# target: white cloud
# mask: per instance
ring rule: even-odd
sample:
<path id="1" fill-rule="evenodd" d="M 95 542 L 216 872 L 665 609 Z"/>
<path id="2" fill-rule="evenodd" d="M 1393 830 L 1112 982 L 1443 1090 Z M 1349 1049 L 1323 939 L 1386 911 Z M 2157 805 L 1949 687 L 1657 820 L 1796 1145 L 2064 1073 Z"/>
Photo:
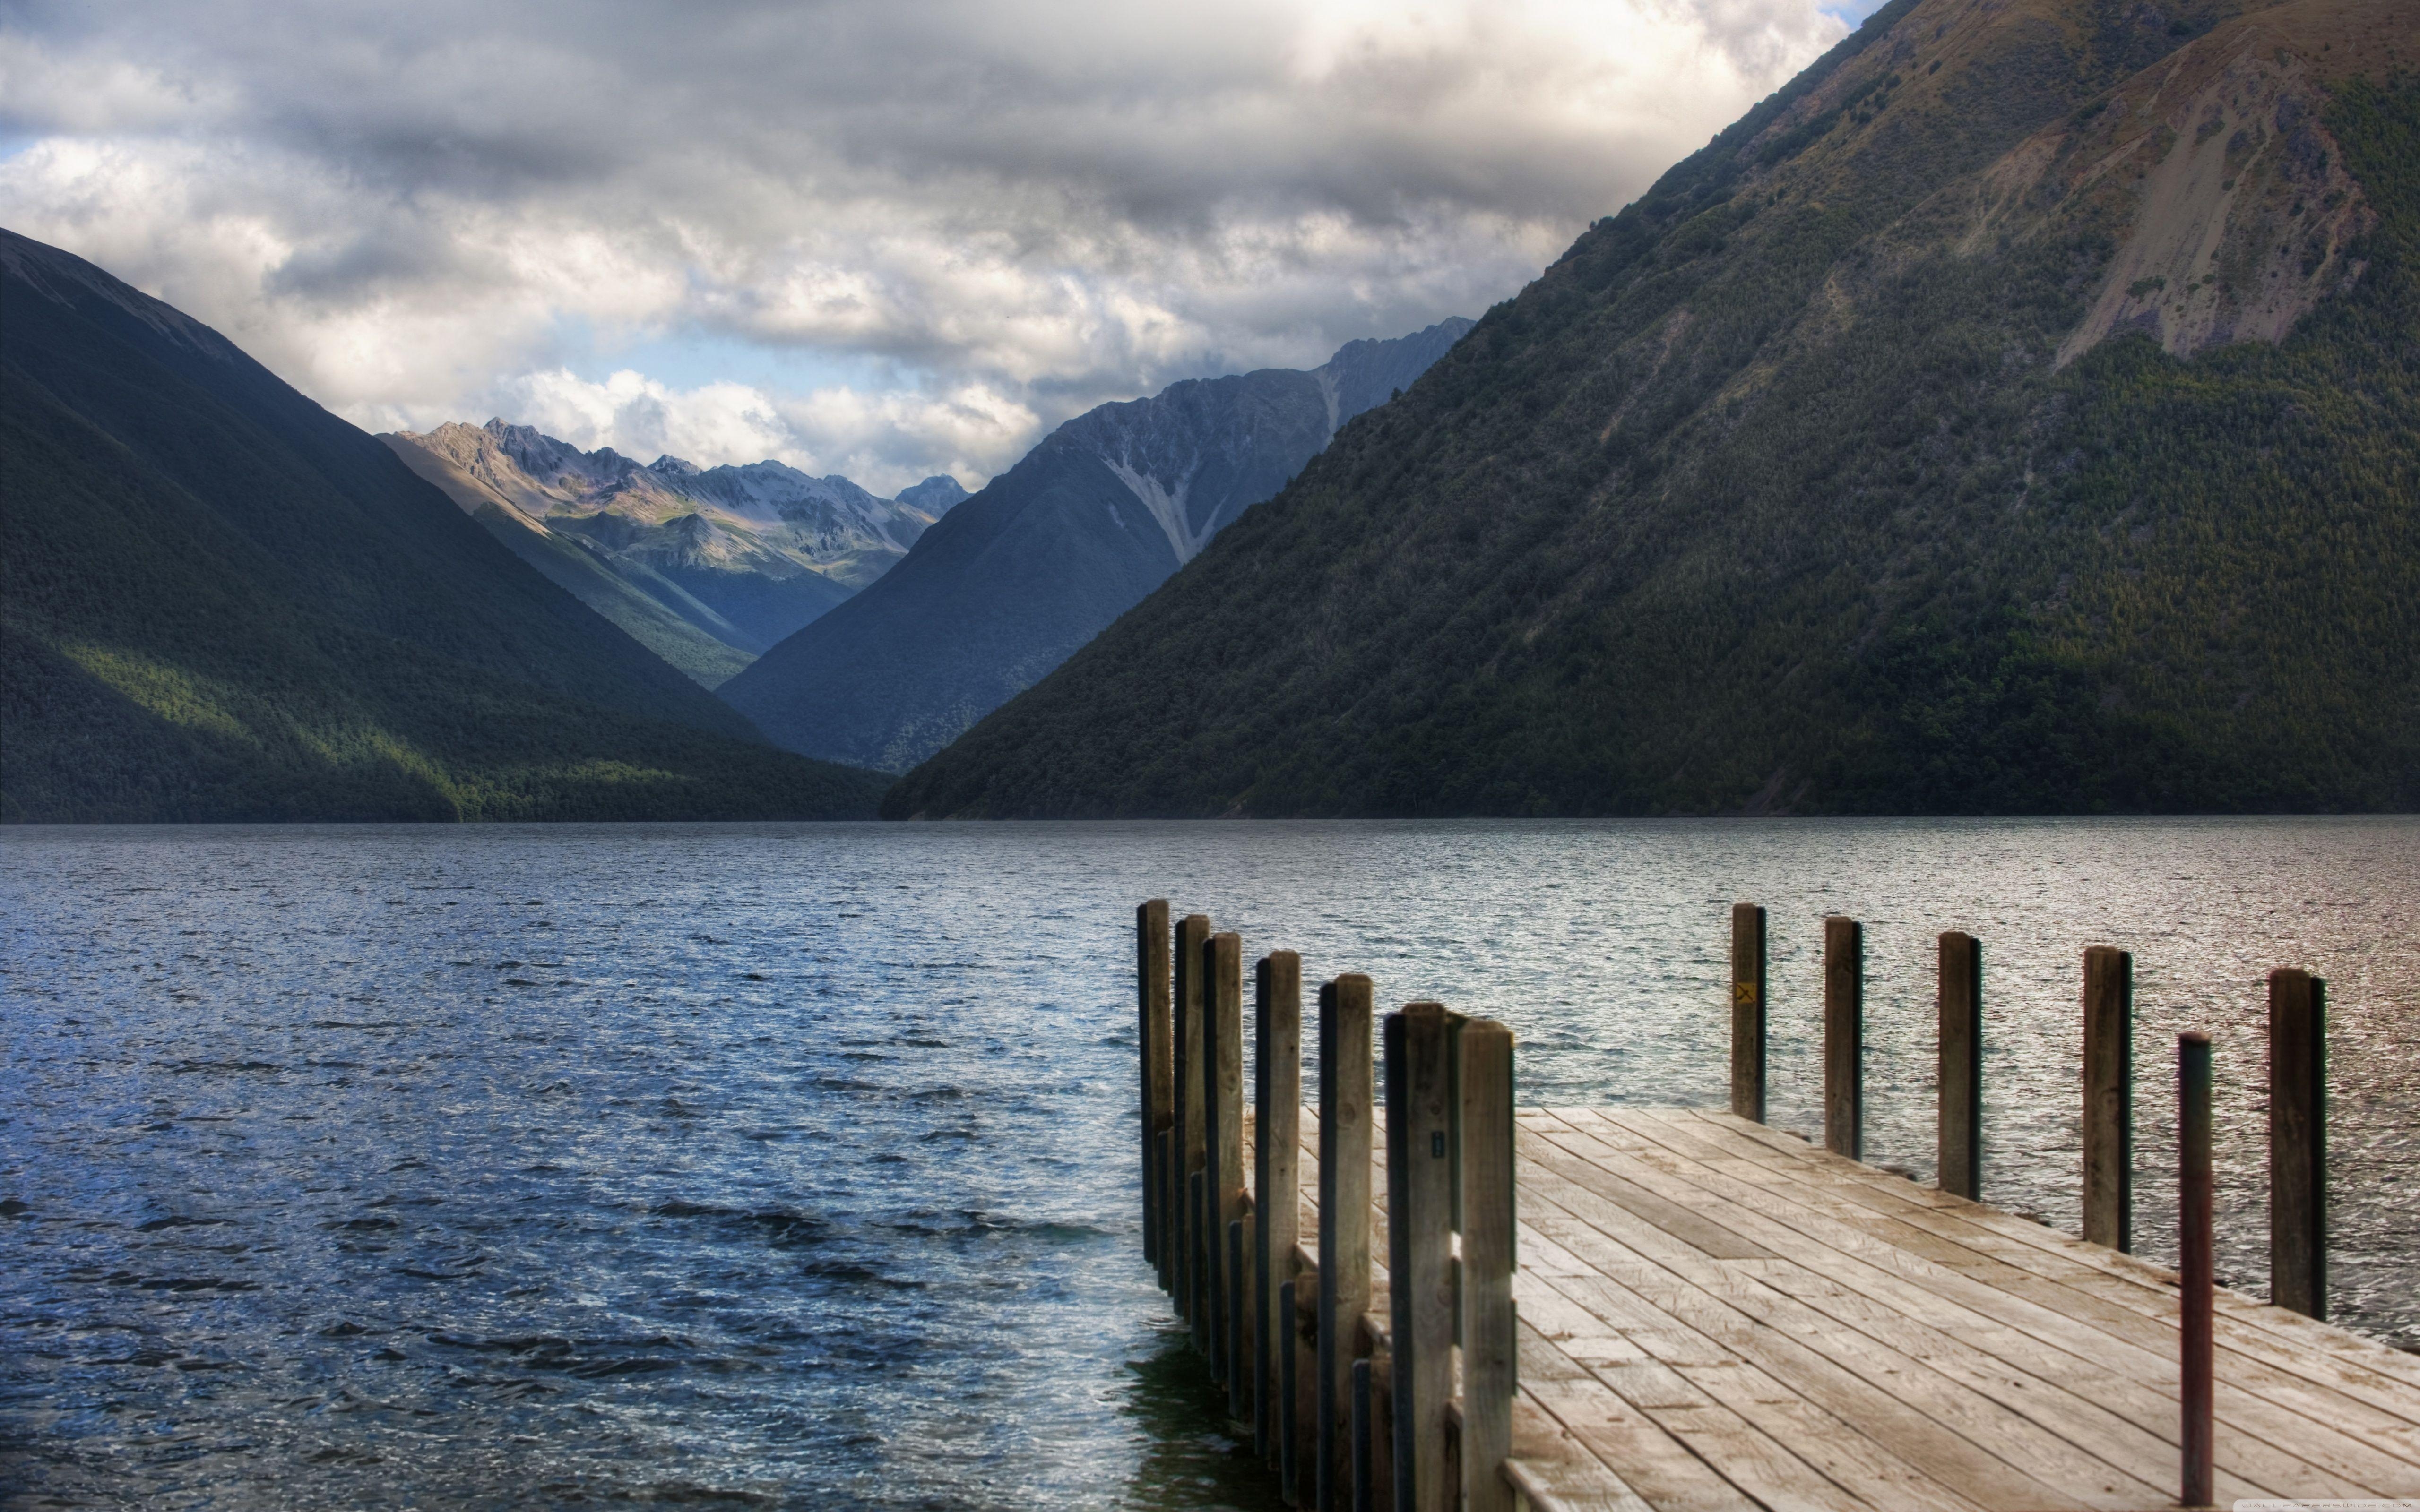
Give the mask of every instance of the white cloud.
<path id="1" fill-rule="evenodd" d="M 976 482 L 1067 414 L 1201 373 L 1314 363 L 1345 339 L 1399 332 L 1495 301 L 1842 32 L 1811 0 L 1309 0 L 1204 7 L 983 0 L 663 8 L 614 0 L 570 8 L 517 0 L 439 0 L 405 10 L 365 0 L 117 0 L 107 8 L 19 0 L 0 19 L 0 131 L 32 144 L 0 162 L 0 222 L 87 256 L 222 329 L 302 389 L 365 424 L 423 426 L 506 402 L 568 439 L 718 462 L 766 456 L 900 478 L 947 467 Z M 622 348 L 689 341 L 871 364 L 880 380 L 807 389 L 605 372 Z"/>

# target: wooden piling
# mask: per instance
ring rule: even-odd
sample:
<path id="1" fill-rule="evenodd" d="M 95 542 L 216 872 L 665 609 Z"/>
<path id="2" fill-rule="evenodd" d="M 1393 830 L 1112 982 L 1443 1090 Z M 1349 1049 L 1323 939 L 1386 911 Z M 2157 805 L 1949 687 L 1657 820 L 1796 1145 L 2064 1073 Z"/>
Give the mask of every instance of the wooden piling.
<path id="1" fill-rule="evenodd" d="M 1227 1256 L 1228 1227 L 1240 1218 L 1245 1196 L 1242 1147 L 1242 1016 L 1240 937 L 1233 933 L 1213 935 L 1203 946 L 1202 980 L 1204 997 L 1205 1072 L 1208 1081 L 1207 1173 L 1211 1190 L 1209 1288 L 1213 1322 L 1209 1352 L 1214 1377 L 1223 1382 L 1231 1372 L 1228 1317 L 1235 1288 Z"/>
<path id="2" fill-rule="evenodd" d="M 1254 1312 L 1259 1410 L 1254 1414 L 1255 1446 L 1264 1458 L 1280 1458 L 1277 1441 L 1284 1435 L 1282 1373 L 1292 1353 L 1292 1314 L 1280 1296 L 1299 1238 L 1299 1180 L 1301 1089 L 1299 957 L 1283 949 L 1263 957 L 1255 964 Z"/>
<path id="3" fill-rule="evenodd" d="M 1763 1123 L 1766 1116 L 1767 1008 L 1766 912 L 1761 906 L 1737 902 L 1732 910 L 1731 954 L 1731 1016 L 1730 1111 L 1736 1116 Z"/>
<path id="4" fill-rule="evenodd" d="M 1157 1281 L 1164 1290 L 1174 1293 L 1175 1205 L 1170 1199 L 1168 1176 L 1175 1165 L 1175 1129 L 1162 1128 L 1156 1135 L 1154 1173 L 1155 1202 L 1160 1229 L 1157 1256 Z"/>
<path id="5" fill-rule="evenodd" d="M 2207 1034 L 2187 1031 L 2179 1038 L 2179 1127 L 2180 1386 L 2180 1503 L 2188 1506 L 2208 1505 L 2214 1500 L 2214 1387 L 2211 1108 L 2211 1047 Z"/>
<path id="6" fill-rule="evenodd" d="M 1169 1210 L 1174 1215 L 1171 1290 L 1179 1318 L 1196 1323 L 1196 1343 L 1201 1342 L 1195 1304 L 1198 1288 L 1194 1273 L 1200 1242 L 1190 1182 L 1193 1173 L 1201 1169 L 1207 1143 L 1203 1118 L 1208 1090 L 1203 1073 L 1203 997 L 1201 980 L 1202 947 L 1211 934 L 1208 917 L 1197 914 L 1185 917 L 1176 926 L 1172 948 L 1172 1053 L 1174 1159 L 1165 1177 Z"/>
<path id="7" fill-rule="evenodd" d="M 1163 1218 L 1158 1172 L 1159 1134 L 1172 1122 L 1173 1091 L 1170 912 L 1166 899 L 1153 899 L 1137 906 L 1140 1097 L 1144 1256 L 1147 1262 L 1158 1266 L 1161 1253 L 1160 1233 Z"/>
<path id="8" fill-rule="evenodd" d="M 1450 1512 L 1454 1489 L 1447 1485 L 1444 1448 L 1453 1381 L 1452 1175 L 1453 1109 L 1449 1096 L 1448 1016 L 1442 1004 L 1422 1002 L 1385 1017 L 1390 1321 L 1394 1425 L 1392 1449 L 1399 1512 Z"/>
<path id="9" fill-rule="evenodd" d="M 1297 1351 L 1292 1347 L 1296 1335 L 1295 1320 L 1298 1308 L 1295 1281 L 1288 1279 L 1277 1287 L 1277 1316 L 1284 1325 L 1282 1346 L 1275 1351 L 1278 1365 L 1278 1386 L 1274 1414 L 1274 1439 L 1267 1448 L 1274 1451 L 1281 1498 L 1289 1506 L 1300 1506 L 1296 1489 L 1299 1464 L 1298 1437 L 1291 1428 L 1295 1420 L 1298 1381 Z"/>
<path id="10" fill-rule="evenodd" d="M 1504 1025 L 1475 1019 L 1462 1026 L 1458 1039 L 1460 1119 L 1461 1321 L 1463 1400 L 1458 1453 L 1463 1512 L 1513 1512 L 1512 1493 L 1498 1469 L 1511 1453 L 1512 1403 L 1517 1387 L 1517 1341 L 1512 1282 L 1516 1270 L 1513 1038 Z"/>
<path id="11" fill-rule="evenodd" d="M 1353 1512 L 1376 1512 L 1375 1473 L 1379 1452 L 1375 1440 L 1373 1360 L 1365 1357 L 1352 1363 L 1350 1387 L 1350 1503 Z"/>
<path id="12" fill-rule="evenodd" d="M 2132 955 L 2116 948 L 2097 946 L 2086 949 L 2084 995 L 2083 1238 L 2122 1251 L 2131 1251 L 2132 1095 Z"/>
<path id="13" fill-rule="evenodd" d="M 1373 1146 L 1373 986 L 1366 975 L 1343 975 L 1322 986 L 1320 996 L 1320 1074 L 1318 1398 L 1320 1431 L 1316 1505 L 1324 1512 L 1341 1507 L 1353 1484 L 1354 1338 L 1371 1298 L 1371 1179 Z"/>
<path id="14" fill-rule="evenodd" d="M 1315 1264 L 1300 1261 L 1299 1250 L 1295 1280 L 1293 1416 L 1289 1434 L 1295 1467 L 1286 1482 L 1294 1506 L 1317 1507 L 1321 1481 L 1322 1400 L 1318 1388 L 1320 1363 L 1321 1311 L 1319 1273 Z"/>
<path id="15" fill-rule="evenodd" d="M 1369 1374 L 1371 1454 L 1368 1467 L 1373 1506 L 1400 1509 L 1404 1504 L 1398 1499 L 1395 1457 L 1390 1448 L 1396 1442 L 1392 1352 L 1378 1330 L 1371 1330 L 1370 1352 L 1366 1359 Z"/>
<path id="16" fill-rule="evenodd" d="M 1979 942 L 1971 934 L 1948 931 L 1938 937 L 1938 1012 L 1937 1184 L 1942 1191 L 1971 1199 L 1979 1199 L 1981 1166 L 1981 967 Z"/>
<path id="17" fill-rule="evenodd" d="M 1207 1356 L 1210 1320 L 1208 1300 L 1208 1250 L 1207 1232 L 1208 1196 L 1205 1172 L 1196 1168 L 1188 1177 L 1187 1226 L 1189 1247 L 1187 1261 L 1188 1290 L 1187 1308 L 1195 1348 Z"/>
<path id="18" fill-rule="evenodd" d="M 1826 1149 L 1854 1159 L 1862 1159 L 1862 1066 L 1863 953 L 1862 924 L 1854 919 L 1833 915 L 1824 920 L 1824 1100 Z"/>
<path id="19" fill-rule="evenodd" d="M 2272 1303 L 2323 1321 L 2327 1311 L 2326 1244 L 2326 1128 L 2325 982 L 2300 969 L 2282 968 L 2270 973 L 2269 987 Z"/>
<path id="20" fill-rule="evenodd" d="M 1227 1248 L 1224 1352 L 1229 1365 L 1227 1375 L 1230 1420 L 1249 1422 L 1253 1414 L 1250 1352 L 1246 1304 L 1250 1292 L 1246 1281 L 1246 1260 L 1249 1251 L 1248 1234 L 1253 1223 L 1249 1211 L 1227 1226 Z"/>

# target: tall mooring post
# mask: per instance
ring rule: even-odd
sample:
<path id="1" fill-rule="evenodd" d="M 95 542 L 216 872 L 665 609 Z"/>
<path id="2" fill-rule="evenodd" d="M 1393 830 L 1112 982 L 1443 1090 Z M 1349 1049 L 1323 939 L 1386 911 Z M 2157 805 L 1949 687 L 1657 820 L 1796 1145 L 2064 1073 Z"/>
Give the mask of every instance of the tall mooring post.
<path id="1" fill-rule="evenodd" d="M 1210 921 L 1205 915 L 1187 915 L 1176 927 L 1172 948 L 1173 993 L 1172 1073 L 1174 1085 L 1172 1142 L 1174 1158 L 1167 1173 L 1168 1211 L 1172 1215 L 1171 1291 L 1179 1317 L 1193 1324 L 1197 1348 L 1205 1341 L 1207 1322 L 1196 1305 L 1202 1245 L 1198 1201 L 1193 1195 L 1193 1177 L 1202 1169 L 1207 1144 L 1205 1115 L 1209 1085 L 1205 1076 L 1202 952 L 1210 933 Z"/>
<path id="2" fill-rule="evenodd" d="M 2323 1321 L 2327 1308 L 2326 1243 L 2326 1121 L 2325 983 L 2299 968 L 2280 968 L 2269 976 L 2272 1303 Z"/>
<path id="3" fill-rule="evenodd" d="M 1513 1496 L 1498 1468 L 1511 1456 L 1512 1403 L 1517 1386 L 1516 1319 L 1512 1288 L 1516 1268 L 1513 1036 L 1502 1024 L 1473 1019 L 1462 1025 L 1457 1037 L 1460 1117 L 1461 1346 L 1464 1405 L 1459 1456 L 1463 1512 L 1512 1512 Z"/>
<path id="4" fill-rule="evenodd" d="M 1341 1508 L 1354 1485 L 1354 1393 L 1358 1321 L 1371 1301 L 1371 1184 L 1373 1130 L 1373 984 L 1367 976 L 1348 973 L 1324 985 L 1320 995 L 1320 1184 L 1318 1363 L 1319 1445 L 1315 1505 L 1324 1510 Z"/>
<path id="5" fill-rule="evenodd" d="M 1942 1191 L 1971 1199 L 1979 1198 L 1981 1168 L 1981 956 L 1979 943 L 1970 934 L 1948 931 L 1938 937 L 1937 1183 Z"/>
<path id="6" fill-rule="evenodd" d="M 1230 1373 L 1234 1285 L 1231 1228 L 1242 1220 L 1245 1193 L 1242 1155 L 1242 1032 L 1240 937 L 1231 932 L 1213 935 L 1203 946 L 1202 973 L 1205 996 L 1204 1037 L 1208 1086 L 1206 1180 L 1208 1189 L 1207 1242 L 1208 1352 L 1214 1376 L 1224 1382 Z"/>
<path id="7" fill-rule="evenodd" d="M 2083 1086 L 2083 1238 L 2122 1251 L 2131 1251 L 2132 1166 L 2132 1053 L 2133 989 L 2131 954 L 2114 948 L 2096 945 L 2085 951 Z"/>
<path id="8" fill-rule="evenodd" d="M 1455 1137 L 1448 1012 L 1441 1004 L 1421 1001 L 1387 1016 L 1384 1024 L 1387 1103 L 1388 1270 L 1393 1375 L 1393 1480 L 1398 1512 L 1449 1512 L 1459 1491 L 1447 1479 L 1448 1414 L 1452 1397 L 1455 1308 L 1452 1254 Z"/>
<path id="9" fill-rule="evenodd" d="M 2189 1507 L 2211 1504 L 2214 1492 L 2214 1273 L 2212 1245 L 2211 1047 L 2207 1034 L 2188 1032 L 2180 1036 L 2178 1053 L 2179 1126 L 2180 1388 L 2180 1503 Z"/>
<path id="10" fill-rule="evenodd" d="M 1730 1113 L 1762 1123 L 1766 1116 L 1767 1011 L 1766 910 L 1757 904 L 1737 902 L 1732 908 L 1730 992 L 1731 1011 Z"/>
<path id="11" fill-rule="evenodd" d="M 1853 918 L 1835 916 L 1824 919 L 1823 992 L 1824 1024 L 1824 1130 L 1826 1149 L 1854 1159 L 1862 1159 L 1862 1045 L 1864 977 L 1862 923 Z"/>
<path id="12" fill-rule="evenodd" d="M 1292 1309 L 1281 1294 L 1293 1282 L 1292 1268 L 1299 1237 L 1299 1180 L 1301 1097 L 1299 957 L 1293 951 L 1280 949 L 1260 959 L 1254 968 L 1255 1072 L 1254 1208 L 1256 1216 L 1252 1274 L 1255 1399 L 1252 1420 L 1256 1451 L 1267 1459 L 1279 1457 L 1280 1437 L 1286 1433 L 1284 1375 L 1294 1335 Z"/>
<path id="13" fill-rule="evenodd" d="M 1163 1271 L 1161 1231 L 1165 1218 L 1158 1153 L 1173 1119 L 1173 1086 L 1171 933 L 1169 904 L 1165 899 L 1152 899 L 1137 907 L 1140 1109 L 1145 1259 Z"/>

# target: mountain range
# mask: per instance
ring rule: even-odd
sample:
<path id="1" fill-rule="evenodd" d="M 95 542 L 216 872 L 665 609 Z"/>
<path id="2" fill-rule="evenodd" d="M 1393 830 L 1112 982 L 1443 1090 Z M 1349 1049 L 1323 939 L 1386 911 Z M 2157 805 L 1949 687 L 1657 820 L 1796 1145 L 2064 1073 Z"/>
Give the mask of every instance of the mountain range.
<path id="1" fill-rule="evenodd" d="M 2 231 L 0 238 L 0 817 L 11 822 L 835 817 L 870 813 L 880 787 L 869 775 L 799 758 L 768 747 L 748 720 L 516 557 L 373 437 L 326 412 L 207 327 L 65 252 Z"/>
<path id="2" fill-rule="evenodd" d="M 2411 810 L 2420 800 L 2420 7 L 2399 0 L 1891 0 L 1840 45 L 1579 239 L 1395 400 L 1348 424 L 1300 474 L 1060 667 L 906 777 L 884 803 L 895 816 Z M 761 702 L 740 701 L 789 742 L 799 726 Z"/>
<path id="3" fill-rule="evenodd" d="M 586 453 L 530 427 L 492 419 L 483 427 L 450 422 L 425 435 L 407 431 L 380 436 L 407 466 L 447 494 L 518 556 L 706 687 L 717 687 L 757 656 L 882 576 L 939 516 L 967 496 L 955 478 L 936 475 L 886 501 L 840 475 L 815 478 L 773 460 L 707 469 L 668 455 L 644 465 L 606 448 Z"/>
<path id="4" fill-rule="evenodd" d="M 934 524 L 893 569 L 771 649 L 719 690 L 779 744 L 808 755 L 884 770 L 905 770 L 1050 671 L 1200 553 L 1215 535 L 1283 486 L 1347 422 L 1412 384 L 1472 326 L 1456 317 L 1399 339 L 1353 341 L 1315 370 L 1273 369 L 1176 384 L 1151 397 L 1101 406 L 1061 425 L 1015 466 Z"/>

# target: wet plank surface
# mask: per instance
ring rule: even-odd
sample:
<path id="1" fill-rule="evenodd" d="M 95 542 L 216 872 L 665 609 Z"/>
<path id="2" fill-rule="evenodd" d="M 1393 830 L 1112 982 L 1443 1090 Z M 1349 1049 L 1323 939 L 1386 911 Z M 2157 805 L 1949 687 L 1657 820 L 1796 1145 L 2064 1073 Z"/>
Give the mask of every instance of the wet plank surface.
<path id="1" fill-rule="evenodd" d="M 1540 1473 L 1532 1502 L 1546 1504 L 1665 1508 L 2138 1508 L 2174 1505 L 2179 1463 L 2177 1293 L 2172 1273 L 1984 1205 L 1945 1195 L 1724 1113 L 1610 1108 L 1525 1111 L 1516 1143 L 1526 1412 L 1515 1454 Z M 2218 1325 L 2218 1497 L 2420 1497 L 2420 1360 L 2228 1292 L 2220 1295 Z"/>
<path id="2" fill-rule="evenodd" d="M 2179 1470 L 2177 1292 L 2172 1273 L 1991 1207 L 1947 1195 L 1721 1112 L 1597 1107 L 1522 1111 L 1516 1141 L 1521 1386 L 1511 1474 L 1533 1507 L 1667 1512 L 2132 1509 L 2174 1506 Z M 2420 1498 L 2420 1359 L 2222 1289 L 2217 1303 L 2217 1490 L 2221 1506 L 2237 1498 Z M 1306 1113 L 1303 1244 L 1316 1251 L 1316 1116 Z M 1384 1170 L 1374 1185 L 1375 1253 L 1384 1257 Z"/>

